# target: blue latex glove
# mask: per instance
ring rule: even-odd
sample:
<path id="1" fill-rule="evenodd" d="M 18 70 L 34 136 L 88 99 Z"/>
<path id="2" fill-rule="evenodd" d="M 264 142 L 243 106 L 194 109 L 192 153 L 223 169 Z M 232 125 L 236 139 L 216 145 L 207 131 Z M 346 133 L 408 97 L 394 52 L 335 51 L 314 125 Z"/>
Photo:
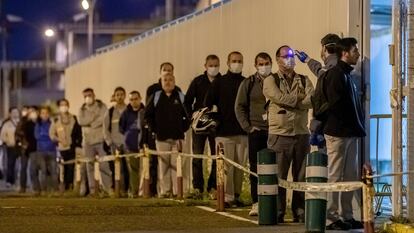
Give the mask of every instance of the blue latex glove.
<path id="1" fill-rule="evenodd" d="M 307 62 L 309 57 L 305 52 L 301 51 L 295 50 L 295 54 L 302 63 L 306 63 Z"/>
<path id="2" fill-rule="evenodd" d="M 312 133 L 310 136 L 310 140 L 309 138 L 310 145 L 317 146 L 319 148 L 320 148 L 324 147 L 324 143 L 325 139 L 324 139 L 323 135 L 317 134 Z"/>

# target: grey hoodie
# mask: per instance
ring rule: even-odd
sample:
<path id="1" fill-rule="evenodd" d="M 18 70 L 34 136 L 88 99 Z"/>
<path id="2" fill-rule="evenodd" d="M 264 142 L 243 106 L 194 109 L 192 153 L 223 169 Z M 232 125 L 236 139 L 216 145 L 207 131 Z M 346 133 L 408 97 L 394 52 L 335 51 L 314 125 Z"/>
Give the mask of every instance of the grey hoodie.
<path id="1" fill-rule="evenodd" d="M 106 105 L 97 99 L 92 105 L 88 105 L 84 104 L 80 109 L 78 116 L 79 124 L 82 128 L 83 138 L 83 145 L 93 145 L 98 143 L 102 143 L 104 141 L 103 128 L 103 121 L 105 113 L 107 109 Z"/>

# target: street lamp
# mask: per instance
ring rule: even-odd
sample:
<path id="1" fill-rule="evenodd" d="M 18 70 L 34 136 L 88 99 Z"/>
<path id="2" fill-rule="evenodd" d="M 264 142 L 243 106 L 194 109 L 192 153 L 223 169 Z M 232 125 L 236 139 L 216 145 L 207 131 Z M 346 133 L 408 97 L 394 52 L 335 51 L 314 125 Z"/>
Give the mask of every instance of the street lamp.
<path id="1" fill-rule="evenodd" d="M 91 55 L 93 52 L 93 25 L 94 9 L 96 1 L 97 0 L 82 0 L 81 4 L 83 9 L 88 12 L 88 55 Z"/>
<path id="2" fill-rule="evenodd" d="M 82 0 L 81 4 L 83 9 L 86 10 L 88 10 L 90 6 L 88 0 Z"/>
<path id="3" fill-rule="evenodd" d="M 49 28 L 47 28 L 44 33 L 47 38 L 53 37 L 55 35 L 55 31 L 53 29 Z"/>
<path id="4" fill-rule="evenodd" d="M 55 31 L 51 28 L 46 28 L 44 32 L 45 38 L 46 36 L 45 57 L 46 75 L 46 85 L 47 89 L 50 89 L 51 87 L 51 73 L 50 54 L 50 41 L 55 35 Z"/>

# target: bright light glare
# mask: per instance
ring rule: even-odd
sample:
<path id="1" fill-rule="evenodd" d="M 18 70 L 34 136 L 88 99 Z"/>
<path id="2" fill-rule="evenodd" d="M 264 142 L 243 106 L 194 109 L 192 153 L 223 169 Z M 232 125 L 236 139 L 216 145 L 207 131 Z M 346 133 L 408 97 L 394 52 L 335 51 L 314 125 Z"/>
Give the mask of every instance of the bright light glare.
<path id="1" fill-rule="evenodd" d="M 44 34 L 45 34 L 46 37 L 53 37 L 55 35 L 55 31 L 53 29 L 49 28 L 47 29 L 46 29 Z"/>
<path id="2" fill-rule="evenodd" d="M 86 10 L 88 10 L 90 6 L 89 1 L 87 0 L 82 0 L 81 4 L 83 9 Z"/>

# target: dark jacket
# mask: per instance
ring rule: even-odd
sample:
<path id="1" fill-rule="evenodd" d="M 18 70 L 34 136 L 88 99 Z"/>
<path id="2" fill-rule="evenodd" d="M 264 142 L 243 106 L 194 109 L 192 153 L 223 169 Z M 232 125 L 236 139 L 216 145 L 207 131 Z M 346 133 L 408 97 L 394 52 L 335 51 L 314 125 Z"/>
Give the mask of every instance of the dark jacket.
<path id="1" fill-rule="evenodd" d="M 141 142 L 144 122 L 144 113 L 145 111 L 143 103 L 138 111 L 134 110 L 130 104 L 129 104 L 126 109 L 122 114 L 120 118 L 119 125 L 119 132 L 125 136 L 125 145 L 128 151 L 135 152 L 139 151 L 140 146 Z"/>
<path id="2" fill-rule="evenodd" d="M 161 141 L 169 139 L 173 139 L 176 140 L 180 139 L 184 139 L 184 133 L 188 130 L 189 126 L 189 119 L 180 96 L 180 95 L 184 95 L 175 89 L 172 94 L 168 97 L 163 90 L 160 91 L 160 95 L 157 103 L 154 103 L 156 93 L 150 97 L 150 99 L 145 111 L 145 121 L 156 135 L 156 139 Z"/>
<path id="3" fill-rule="evenodd" d="M 153 84 L 147 88 L 146 95 L 146 105 L 148 105 L 150 98 L 155 92 L 162 90 L 161 81 L 161 79 L 159 79 L 158 82 Z M 181 92 L 181 88 L 177 86 L 175 88 L 176 90 Z"/>
<path id="4" fill-rule="evenodd" d="M 37 150 L 37 144 L 35 136 L 35 122 L 34 122 L 26 117 L 23 117 L 19 123 L 18 124 L 16 130 L 16 139 L 17 145 L 22 147 L 25 151 L 28 154 Z"/>
<path id="5" fill-rule="evenodd" d="M 242 135 L 246 134 L 238 122 L 235 113 L 235 102 L 238 90 L 241 83 L 245 78 L 240 74 L 231 73 L 229 70 L 228 73 L 221 77 L 217 78 L 213 81 L 212 85 L 208 92 L 206 96 L 205 102 L 205 106 L 211 107 L 215 104 L 218 108 L 218 116 L 219 124 L 217 130 L 217 136 L 229 136 Z"/>
<path id="6" fill-rule="evenodd" d="M 49 131 L 51 124 L 51 120 L 45 121 L 40 120 L 36 123 L 35 128 L 35 137 L 37 141 L 37 151 L 42 152 L 52 152 L 56 151 L 56 145 L 51 139 L 49 135 Z"/>
<path id="7" fill-rule="evenodd" d="M 194 112 L 204 107 L 204 102 L 207 92 L 211 86 L 211 83 L 208 77 L 206 72 L 205 72 L 201 75 L 200 75 L 193 79 L 186 93 L 185 98 L 184 104 L 186 108 L 189 115 L 191 116 L 193 112 Z M 216 77 L 217 78 L 221 76 L 219 73 Z"/>
<path id="8" fill-rule="evenodd" d="M 353 69 L 350 65 L 342 61 L 338 61 L 337 65 L 327 71 L 324 90 L 327 96 L 329 107 L 327 117 L 324 128 L 324 133 L 331 136 L 340 137 L 365 137 L 364 120 L 362 105 L 359 99 L 356 86 L 350 73 Z"/>

